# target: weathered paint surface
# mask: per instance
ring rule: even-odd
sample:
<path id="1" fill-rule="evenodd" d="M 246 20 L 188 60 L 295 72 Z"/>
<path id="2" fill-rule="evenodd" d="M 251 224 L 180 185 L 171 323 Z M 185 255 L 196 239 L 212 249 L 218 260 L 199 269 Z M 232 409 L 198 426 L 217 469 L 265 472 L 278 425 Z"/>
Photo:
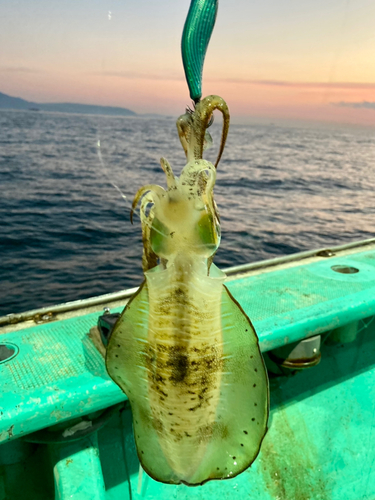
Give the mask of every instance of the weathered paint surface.
<path id="1" fill-rule="evenodd" d="M 79 441 L 65 444 L 53 444 L 49 445 L 49 450 L 52 463 L 55 486 L 55 500 L 67 500 L 73 498 L 76 500 L 106 500 L 105 486 L 100 463 L 97 434 L 95 433 Z"/>
<path id="2" fill-rule="evenodd" d="M 298 413 L 298 409 L 294 408 L 292 422 L 288 421 L 287 412 L 276 411 L 273 416 L 273 433 L 263 442 L 262 455 L 258 469 L 267 492 L 271 497 L 280 500 L 327 500 L 331 498 L 330 491 L 332 487 L 331 483 L 323 474 L 319 459 L 319 451 L 316 447 L 314 437 L 307 426 L 303 415 Z"/>
<path id="3" fill-rule="evenodd" d="M 93 345 L 87 334 L 91 326 L 97 322 L 98 313 L 49 324 L 45 324 L 1 336 L 1 341 L 9 341 L 10 337 L 20 350 L 16 357 L 8 362 L 0 363 L 0 379 L 1 383 L 0 404 L 0 442 L 16 438 L 65 420 L 68 420 L 117 403 L 126 399 L 124 395 L 111 380 L 105 370 L 103 358 Z"/>

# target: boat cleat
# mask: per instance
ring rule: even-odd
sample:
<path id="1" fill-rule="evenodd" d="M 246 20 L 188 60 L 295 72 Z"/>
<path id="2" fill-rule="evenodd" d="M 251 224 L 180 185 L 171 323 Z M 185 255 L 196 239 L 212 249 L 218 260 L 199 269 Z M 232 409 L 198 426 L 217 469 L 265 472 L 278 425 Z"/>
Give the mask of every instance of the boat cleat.
<path id="1" fill-rule="evenodd" d="M 301 370 L 313 367 L 319 364 L 321 357 L 320 347 L 321 345 L 321 335 L 317 335 L 298 342 L 295 342 L 281 347 L 268 352 L 269 359 L 279 368 L 290 370 Z M 272 366 L 267 367 L 278 375 L 280 370 L 275 371 Z"/>
<path id="2" fill-rule="evenodd" d="M 104 314 L 98 317 L 97 327 L 99 331 L 101 340 L 105 348 L 107 346 L 110 336 L 115 325 L 118 319 L 122 315 L 119 313 L 110 313 L 110 308 L 104 308 Z"/>

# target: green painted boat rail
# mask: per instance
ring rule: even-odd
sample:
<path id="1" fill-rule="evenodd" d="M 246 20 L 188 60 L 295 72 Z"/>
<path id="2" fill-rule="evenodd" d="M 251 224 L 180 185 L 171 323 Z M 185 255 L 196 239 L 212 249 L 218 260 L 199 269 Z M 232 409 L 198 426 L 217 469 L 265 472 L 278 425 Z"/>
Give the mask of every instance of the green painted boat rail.
<path id="1" fill-rule="evenodd" d="M 94 309 L 101 310 L 101 308 L 109 304 L 115 304 L 119 302 L 123 305 L 138 290 L 138 286 L 134 288 L 127 289 L 116 292 L 88 298 L 79 300 L 72 301 L 52 306 L 43 307 L 32 310 L 19 313 L 11 313 L 4 316 L 0 316 L 0 333 L 6 331 L 8 325 L 13 332 L 15 324 L 24 323 L 21 327 L 27 327 L 26 321 L 36 322 L 42 322 L 45 315 L 47 320 L 51 316 L 55 319 L 59 313 L 70 313 L 73 311 L 79 311 L 80 316 L 86 310 Z M 262 269 L 269 269 L 290 263 L 304 262 L 309 259 L 333 253 L 344 252 L 360 249 L 364 249 L 375 244 L 375 238 L 358 241 L 330 248 L 324 247 L 312 250 L 304 251 L 298 253 L 230 267 L 222 269 L 230 279 L 241 274 Z"/>

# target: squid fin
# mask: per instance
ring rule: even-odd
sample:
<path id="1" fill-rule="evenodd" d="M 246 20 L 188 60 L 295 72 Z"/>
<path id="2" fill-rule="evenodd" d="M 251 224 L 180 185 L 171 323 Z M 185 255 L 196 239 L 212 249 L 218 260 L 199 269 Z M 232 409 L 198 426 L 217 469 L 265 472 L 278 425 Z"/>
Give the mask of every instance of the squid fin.
<path id="1" fill-rule="evenodd" d="M 149 309 L 148 289 L 145 281 L 139 289 L 129 302 L 115 326 L 110 338 L 106 355 L 106 367 L 109 374 L 114 381 L 127 395 L 132 409 L 134 434 L 139 459 L 143 469 L 156 480 L 168 483 L 179 482 L 164 456 L 160 445 L 157 431 L 149 403 L 147 365 L 150 355 L 147 342 Z"/>
<path id="2" fill-rule="evenodd" d="M 269 406 L 268 379 L 255 330 L 246 314 L 227 288 L 223 286 L 221 309 L 222 334 L 223 340 L 223 360 L 220 399 L 216 412 L 215 421 L 211 430 L 211 438 L 204 459 L 196 473 L 191 479 L 191 484 L 200 484 L 210 479 L 219 479 L 232 478 L 244 471 L 253 463 L 259 453 L 261 444 L 267 430 Z"/>

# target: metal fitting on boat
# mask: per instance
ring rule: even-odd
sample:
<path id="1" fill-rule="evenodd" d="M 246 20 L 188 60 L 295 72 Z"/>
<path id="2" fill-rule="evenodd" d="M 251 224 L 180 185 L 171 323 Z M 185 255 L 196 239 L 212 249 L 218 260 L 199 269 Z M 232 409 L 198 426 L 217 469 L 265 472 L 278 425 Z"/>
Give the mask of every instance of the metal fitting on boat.
<path id="1" fill-rule="evenodd" d="M 320 362 L 321 356 L 320 348 L 321 342 L 321 336 L 317 335 L 298 342 L 292 343 L 268 352 L 269 357 L 271 361 L 281 368 L 285 368 L 289 370 L 300 370 L 316 366 Z"/>
<path id="2" fill-rule="evenodd" d="M 103 315 L 99 316 L 98 320 L 97 327 L 100 333 L 101 340 L 105 348 L 108 344 L 109 338 L 114 327 L 118 319 L 122 315 L 119 313 L 110 313 L 110 309 L 106 307 Z"/>
<path id="3" fill-rule="evenodd" d="M 108 423 L 115 413 L 121 411 L 126 403 L 120 403 L 118 404 L 97 412 L 56 424 L 45 429 L 40 430 L 26 436 L 24 440 L 30 443 L 47 444 L 56 444 L 77 441 L 81 440 L 91 435 L 99 430 Z"/>

